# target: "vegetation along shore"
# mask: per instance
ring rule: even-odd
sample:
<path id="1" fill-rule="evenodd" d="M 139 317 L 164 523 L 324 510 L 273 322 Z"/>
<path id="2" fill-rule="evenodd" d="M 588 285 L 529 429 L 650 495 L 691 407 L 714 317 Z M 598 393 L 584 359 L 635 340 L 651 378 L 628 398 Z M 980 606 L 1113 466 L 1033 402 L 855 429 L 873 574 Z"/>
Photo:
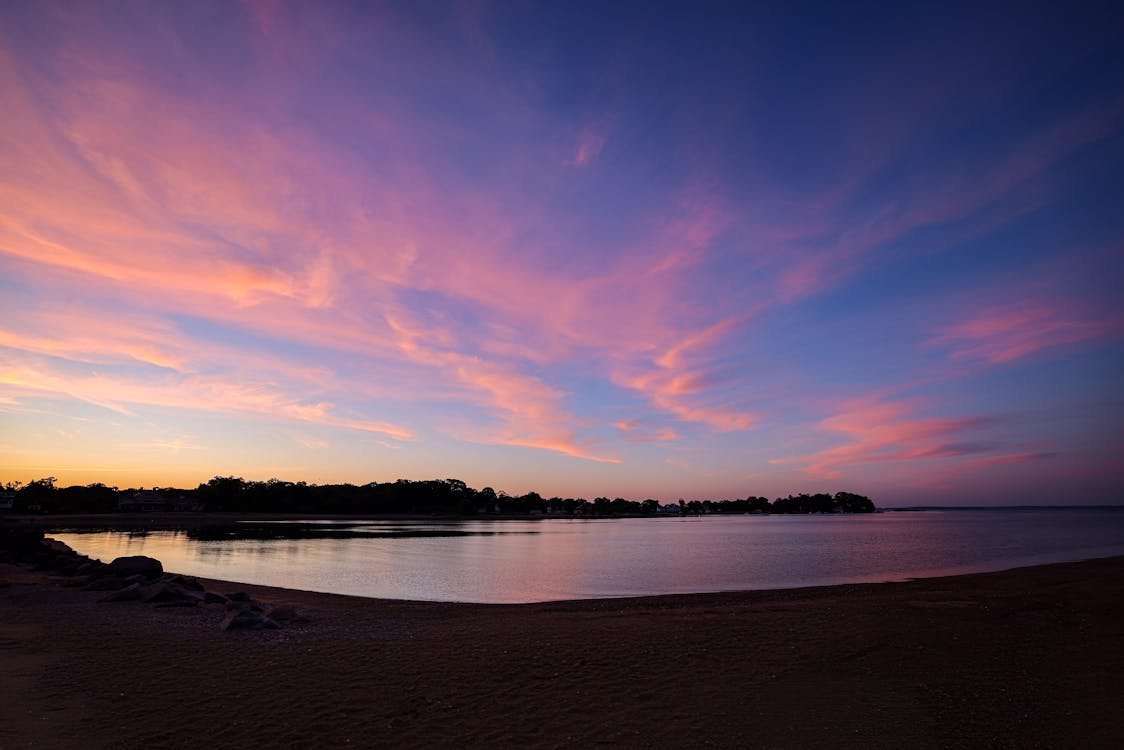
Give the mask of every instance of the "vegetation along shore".
<path id="1" fill-rule="evenodd" d="M 676 515 L 711 513 L 865 513 L 877 510 L 871 498 L 850 492 L 799 494 L 773 499 L 750 495 L 743 499 L 695 500 L 663 504 L 652 498 L 639 501 L 605 497 L 585 498 L 542 497 L 537 491 L 515 496 L 488 487 L 478 490 L 457 479 L 415 481 L 403 479 L 392 482 L 362 484 L 314 484 L 276 480 L 248 481 L 240 477 L 217 476 L 193 489 L 168 488 L 122 489 L 98 483 L 59 488 L 52 476 L 25 483 L 7 482 L 0 501 L 9 510 L 20 513 L 101 513 L 114 511 L 369 514 L 532 515 L 605 516 Z"/>

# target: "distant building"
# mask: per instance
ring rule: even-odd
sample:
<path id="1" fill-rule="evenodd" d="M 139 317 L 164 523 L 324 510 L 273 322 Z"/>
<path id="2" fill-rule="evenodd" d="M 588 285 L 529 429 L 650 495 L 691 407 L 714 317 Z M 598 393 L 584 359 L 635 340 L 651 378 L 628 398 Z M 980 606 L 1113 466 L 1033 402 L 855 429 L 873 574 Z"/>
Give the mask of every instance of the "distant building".
<path id="1" fill-rule="evenodd" d="M 11 511 L 14 507 L 16 493 L 11 491 L 0 492 L 0 511 Z"/>
<path id="2" fill-rule="evenodd" d="M 172 510 L 179 512 L 201 512 L 205 510 L 205 506 L 201 503 L 187 498 L 181 495 L 172 502 Z"/>
<path id="3" fill-rule="evenodd" d="M 118 503 L 118 509 L 127 512 L 156 512 L 174 510 L 173 503 L 163 498 L 154 491 L 141 489 L 121 499 Z"/>
<path id="4" fill-rule="evenodd" d="M 118 510 L 125 512 L 200 512 L 204 510 L 204 505 L 183 495 L 173 498 L 167 498 L 160 495 L 154 490 L 147 490 L 141 489 L 130 494 L 118 501 Z"/>

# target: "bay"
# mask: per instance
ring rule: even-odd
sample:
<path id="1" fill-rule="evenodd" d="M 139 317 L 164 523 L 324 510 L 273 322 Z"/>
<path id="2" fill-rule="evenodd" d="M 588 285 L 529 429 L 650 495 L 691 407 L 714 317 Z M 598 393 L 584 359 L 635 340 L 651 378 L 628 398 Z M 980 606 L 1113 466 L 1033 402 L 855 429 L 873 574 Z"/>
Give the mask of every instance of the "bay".
<path id="1" fill-rule="evenodd" d="M 256 523 L 204 530 L 54 530 L 49 534 L 80 552 L 105 561 L 124 555 L 147 555 L 161 560 L 167 570 L 208 578 L 313 591 L 392 599 L 505 603 L 792 587 L 882 581 L 993 570 L 1036 564 L 1124 554 L 1124 511 L 1108 509 L 1021 509 L 1017 510 L 937 510 L 854 515 L 772 516 L 708 516 L 683 518 L 418 521 L 339 521 Z"/>

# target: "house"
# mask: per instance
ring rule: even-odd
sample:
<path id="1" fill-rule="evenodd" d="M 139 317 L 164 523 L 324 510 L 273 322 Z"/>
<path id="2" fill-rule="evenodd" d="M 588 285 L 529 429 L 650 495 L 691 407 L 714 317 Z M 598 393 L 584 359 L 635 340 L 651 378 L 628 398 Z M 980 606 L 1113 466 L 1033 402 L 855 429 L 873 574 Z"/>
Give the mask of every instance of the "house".
<path id="1" fill-rule="evenodd" d="M 201 503 L 190 499 L 180 494 L 175 500 L 171 502 L 171 510 L 178 512 L 201 512 L 205 510 L 205 506 Z"/>
<path id="2" fill-rule="evenodd" d="M 118 502 L 118 509 L 127 512 L 150 512 L 167 511 L 173 509 L 173 503 L 163 498 L 154 491 L 141 489 L 125 497 Z"/>
<path id="3" fill-rule="evenodd" d="M 11 511 L 14 507 L 16 493 L 11 491 L 0 492 L 0 511 Z"/>

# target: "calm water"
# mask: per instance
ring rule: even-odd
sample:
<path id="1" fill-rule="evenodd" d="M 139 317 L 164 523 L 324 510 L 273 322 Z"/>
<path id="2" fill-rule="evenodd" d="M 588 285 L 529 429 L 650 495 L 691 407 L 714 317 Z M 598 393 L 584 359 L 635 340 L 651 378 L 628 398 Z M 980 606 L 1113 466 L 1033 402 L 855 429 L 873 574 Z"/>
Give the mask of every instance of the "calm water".
<path id="1" fill-rule="evenodd" d="M 1031 564 L 1124 554 L 1124 511 L 1080 510 L 1008 510 L 1000 511 L 935 511 L 848 516 L 741 516 L 656 519 L 321 523 L 244 527 L 244 535 L 267 537 L 292 530 L 294 538 L 203 538 L 180 531 L 51 533 L 78 551 L 106 561 L 119 556 L 144 554 L 160 559 L 167 570 L 210 578 L 300 589 L 383 598 L 500 603 L 805 586 L 849 582 L 867 582 L 1000 569 Z"/>

